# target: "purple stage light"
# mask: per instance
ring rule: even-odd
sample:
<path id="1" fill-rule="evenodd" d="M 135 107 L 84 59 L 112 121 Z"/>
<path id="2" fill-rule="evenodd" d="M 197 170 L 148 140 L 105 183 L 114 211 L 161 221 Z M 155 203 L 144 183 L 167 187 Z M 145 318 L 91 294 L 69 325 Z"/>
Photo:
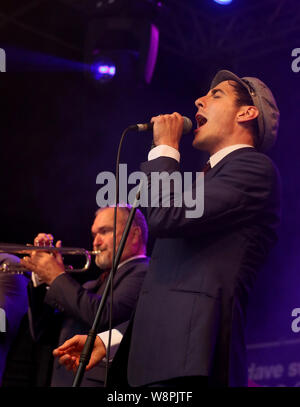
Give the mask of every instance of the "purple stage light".
<path id="1" fill-rule="evenodd" d="M 231 0 L 213 0 L 217 3 L 223 5 L 227 5 L 231 3 L 233 1 Z"/>
<path id="2" fill-rule="evenodd" d="M 149 51 L 145 69 L 145 80 L 147 84 L 150 84 L 153 74 L 156 62 L 159 44 L 159 31 L 157 27 L 153 24 L 151 24 L 150 42 L 149 47 Z"/>
<path id="3" fill-rule="evenodd" d="M 116 68 L 113 66 L 111 67 L 109 67 L 109 74 L 112 76 L 114 76 L 116 72 Z"/>
<path id="4" fill-rule="evenodd" d="M 95 79 L 100 82 L 108 82 L 113 79 L 116 73 L 116 68 L 112 61 L 107 61 L 107 57 L 106 59 L 105 57 L 103 61 L 99 61 L 91 65 L 91 70 L 93 74 Z"/>
<path id="5" fill-rule="evenodd" d="M 101 74 L 107 74 L 109 70 L 109 67 L 106 65 L 100 65 L 98 68 L 98 72 Z"/>
<path id="6" fill-rule="evenodd" d="M 106 74 L 112 76 L 114 76 L 116 72 L 116 68 L 115 66 L 101 65 L 98 68 L 98 72 L 101 74 Z"/>

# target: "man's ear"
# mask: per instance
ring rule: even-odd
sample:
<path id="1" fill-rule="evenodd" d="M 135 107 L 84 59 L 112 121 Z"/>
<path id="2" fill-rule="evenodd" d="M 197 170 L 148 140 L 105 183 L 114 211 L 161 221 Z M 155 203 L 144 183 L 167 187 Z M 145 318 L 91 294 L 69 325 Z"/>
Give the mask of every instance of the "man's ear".
<path id="1" fill-rule="evenodd" d="M 254 106 L 241 106 L 239 111 L 237 114 L 237 121 L 240 123 L 246 122 L 250 120 L 252 120 L 258 117 L 259 113 L 259 110 Z"/>
<path id="2" fill-rule="evenodd" d="M 141 239 L 141 230 L 139 226 L 136 226 L 132 228 L 133 234 L 132 239 L 134 244 L 139 242 Z"/>

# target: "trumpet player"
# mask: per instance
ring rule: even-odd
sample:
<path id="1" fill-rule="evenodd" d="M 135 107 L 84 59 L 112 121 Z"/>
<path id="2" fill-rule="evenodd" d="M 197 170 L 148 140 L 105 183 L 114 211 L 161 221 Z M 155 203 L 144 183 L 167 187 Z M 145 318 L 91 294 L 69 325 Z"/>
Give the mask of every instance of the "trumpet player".
<path id="1" fill-rule="evenodd" d="M 101 296 L 105 287 L 105 277 L 112 267 L 113 247 L 113 230 L 114 208 L 109 207 L 98 209 L 91 230 L 93 237 L 93 249 L 100 251 L 96 256 L 95 262 L 102 272 L 99 277 L 93 280 L 80 284 L 78 280 L 78 273 L 66 272 L 61 255 L 57 253 L 53 254 L 42 251 L 33 252 L 31 256 L 21 260 L 22 265 L 31 270 L 37 278 L 29 286 L 29 318 L 31 332 L 34 340 L 48 342 L 52 338 L 51 350 L 57 347 L 75 334 L 86 334 L 91 327 L 101 300 Z M 126 324 L 135 308 L 141 286 L 148 267 L 148 259 L 146 255 L 146 249 L 148 234 L 147 224 L 142 213 L 137 209 L 118 268 L 113 280 L 114 293 L 113 298 L 112 327 L 120 326 L 121 332 L 125 333 Z M 66 370 L 55 359 L 51 376 L 51 387 L 71 386 L 74 378 L 73 373 Z M 90 372 L 86 373 L 81 385 L 87 387 L 103 387 L 105 375 L 105 366 L 103 362 Z M 116 242 L 117 249 L 131 208 L 118 206 L 117 211 Z M 100 324 L 100 331 L 107 331 L 109 320 L 110 298 L 108 298 L 104 307 Z M 41 233 L 35 238 L 35 245 L 51 245 L 54 239 L 50 234 Z M 113 330 L 117 337 L 116 342 L 119 343 L 118 330 Z M 105 348 L 107 335 L 103 335 L 103 344 Z M 112 340 L 112 356 L 114 351 L 114 334 Z M 62 242 L 58 241 L 56 246 L 60 247 Z"/>

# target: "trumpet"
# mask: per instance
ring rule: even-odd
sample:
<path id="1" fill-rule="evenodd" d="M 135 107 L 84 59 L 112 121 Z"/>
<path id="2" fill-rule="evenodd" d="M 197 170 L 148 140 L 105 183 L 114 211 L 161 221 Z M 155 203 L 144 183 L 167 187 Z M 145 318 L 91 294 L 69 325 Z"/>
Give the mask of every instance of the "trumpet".
<path id="1" fill-rule="evenodd" d="M 91 256 L 99 254 L 102 252 L 100 250 L 96 250 L 90 251 L 82 248 L 64 247 L 40 246 L 5 244 L 0 244 L 0 253 L 7 253 L 11 254 L 22 255 L 26 254 L 28 255 L 34 251 L 41 251 L 54 254 L 59 253 L 62 255 L 68 255 L 85 256 L 85 263 L 83 267 L 78 269 L 74 269 L 69 266 L 65 267 L 66 271 L 82 272 L 86 271 L 90 267 L 91 261 Z M 12 263 L 9 261 L 4 261 L 0 266 L 0 272 L 3 272 L 11 274 L 23 274 L 30 271 L 23 266 L 16 263 Z"/>

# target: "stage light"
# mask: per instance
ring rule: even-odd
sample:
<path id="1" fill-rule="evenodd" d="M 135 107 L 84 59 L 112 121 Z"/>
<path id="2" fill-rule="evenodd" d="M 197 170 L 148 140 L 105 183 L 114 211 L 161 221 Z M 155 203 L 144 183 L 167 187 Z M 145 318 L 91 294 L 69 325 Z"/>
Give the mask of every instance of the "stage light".
<path id="1" fill-rule="evenodd" d="M 163 5 L 156 0 L 103 0 L 97 3 L 97 11 L 89 21 L 85 44 L 85 62 L 88 66 L 92 66 L 92 78 L 96 79 L 99 84 L 111 82 L 114 84 L 132 86 L 150 84 L 155 68 L 159 45 L 159 31 L 156 24 L 156 15 Z M 103 59 L 109 59 L 109 62 L 102 62 Z M 102 67 L 99 72 L 100 63 Z"/>
<path id="2" fill-rule="evenodd" d="M 231 3 L 233 1 L 231 0 L 213 0 L 217 3 L 223 5 L 227 5 Z"/>
<path id="3" fill-rule="evenodd" d="M 97 69 L 97 70 L 99 74 L 104 75 L 114 76 L 116 72 L 116 67 L 114 66 L 112 66 L 100 64 Z"/>
<path id="4" fill-rule="evenodd" d="M 100 83 L 107 83 L 111 81 L 116 74 L 117 71 L 114 63 L 111 59 L 99 57 L 95 59 L 95 62 L 90 65 L 90 70 L 94 79 Z"/>

